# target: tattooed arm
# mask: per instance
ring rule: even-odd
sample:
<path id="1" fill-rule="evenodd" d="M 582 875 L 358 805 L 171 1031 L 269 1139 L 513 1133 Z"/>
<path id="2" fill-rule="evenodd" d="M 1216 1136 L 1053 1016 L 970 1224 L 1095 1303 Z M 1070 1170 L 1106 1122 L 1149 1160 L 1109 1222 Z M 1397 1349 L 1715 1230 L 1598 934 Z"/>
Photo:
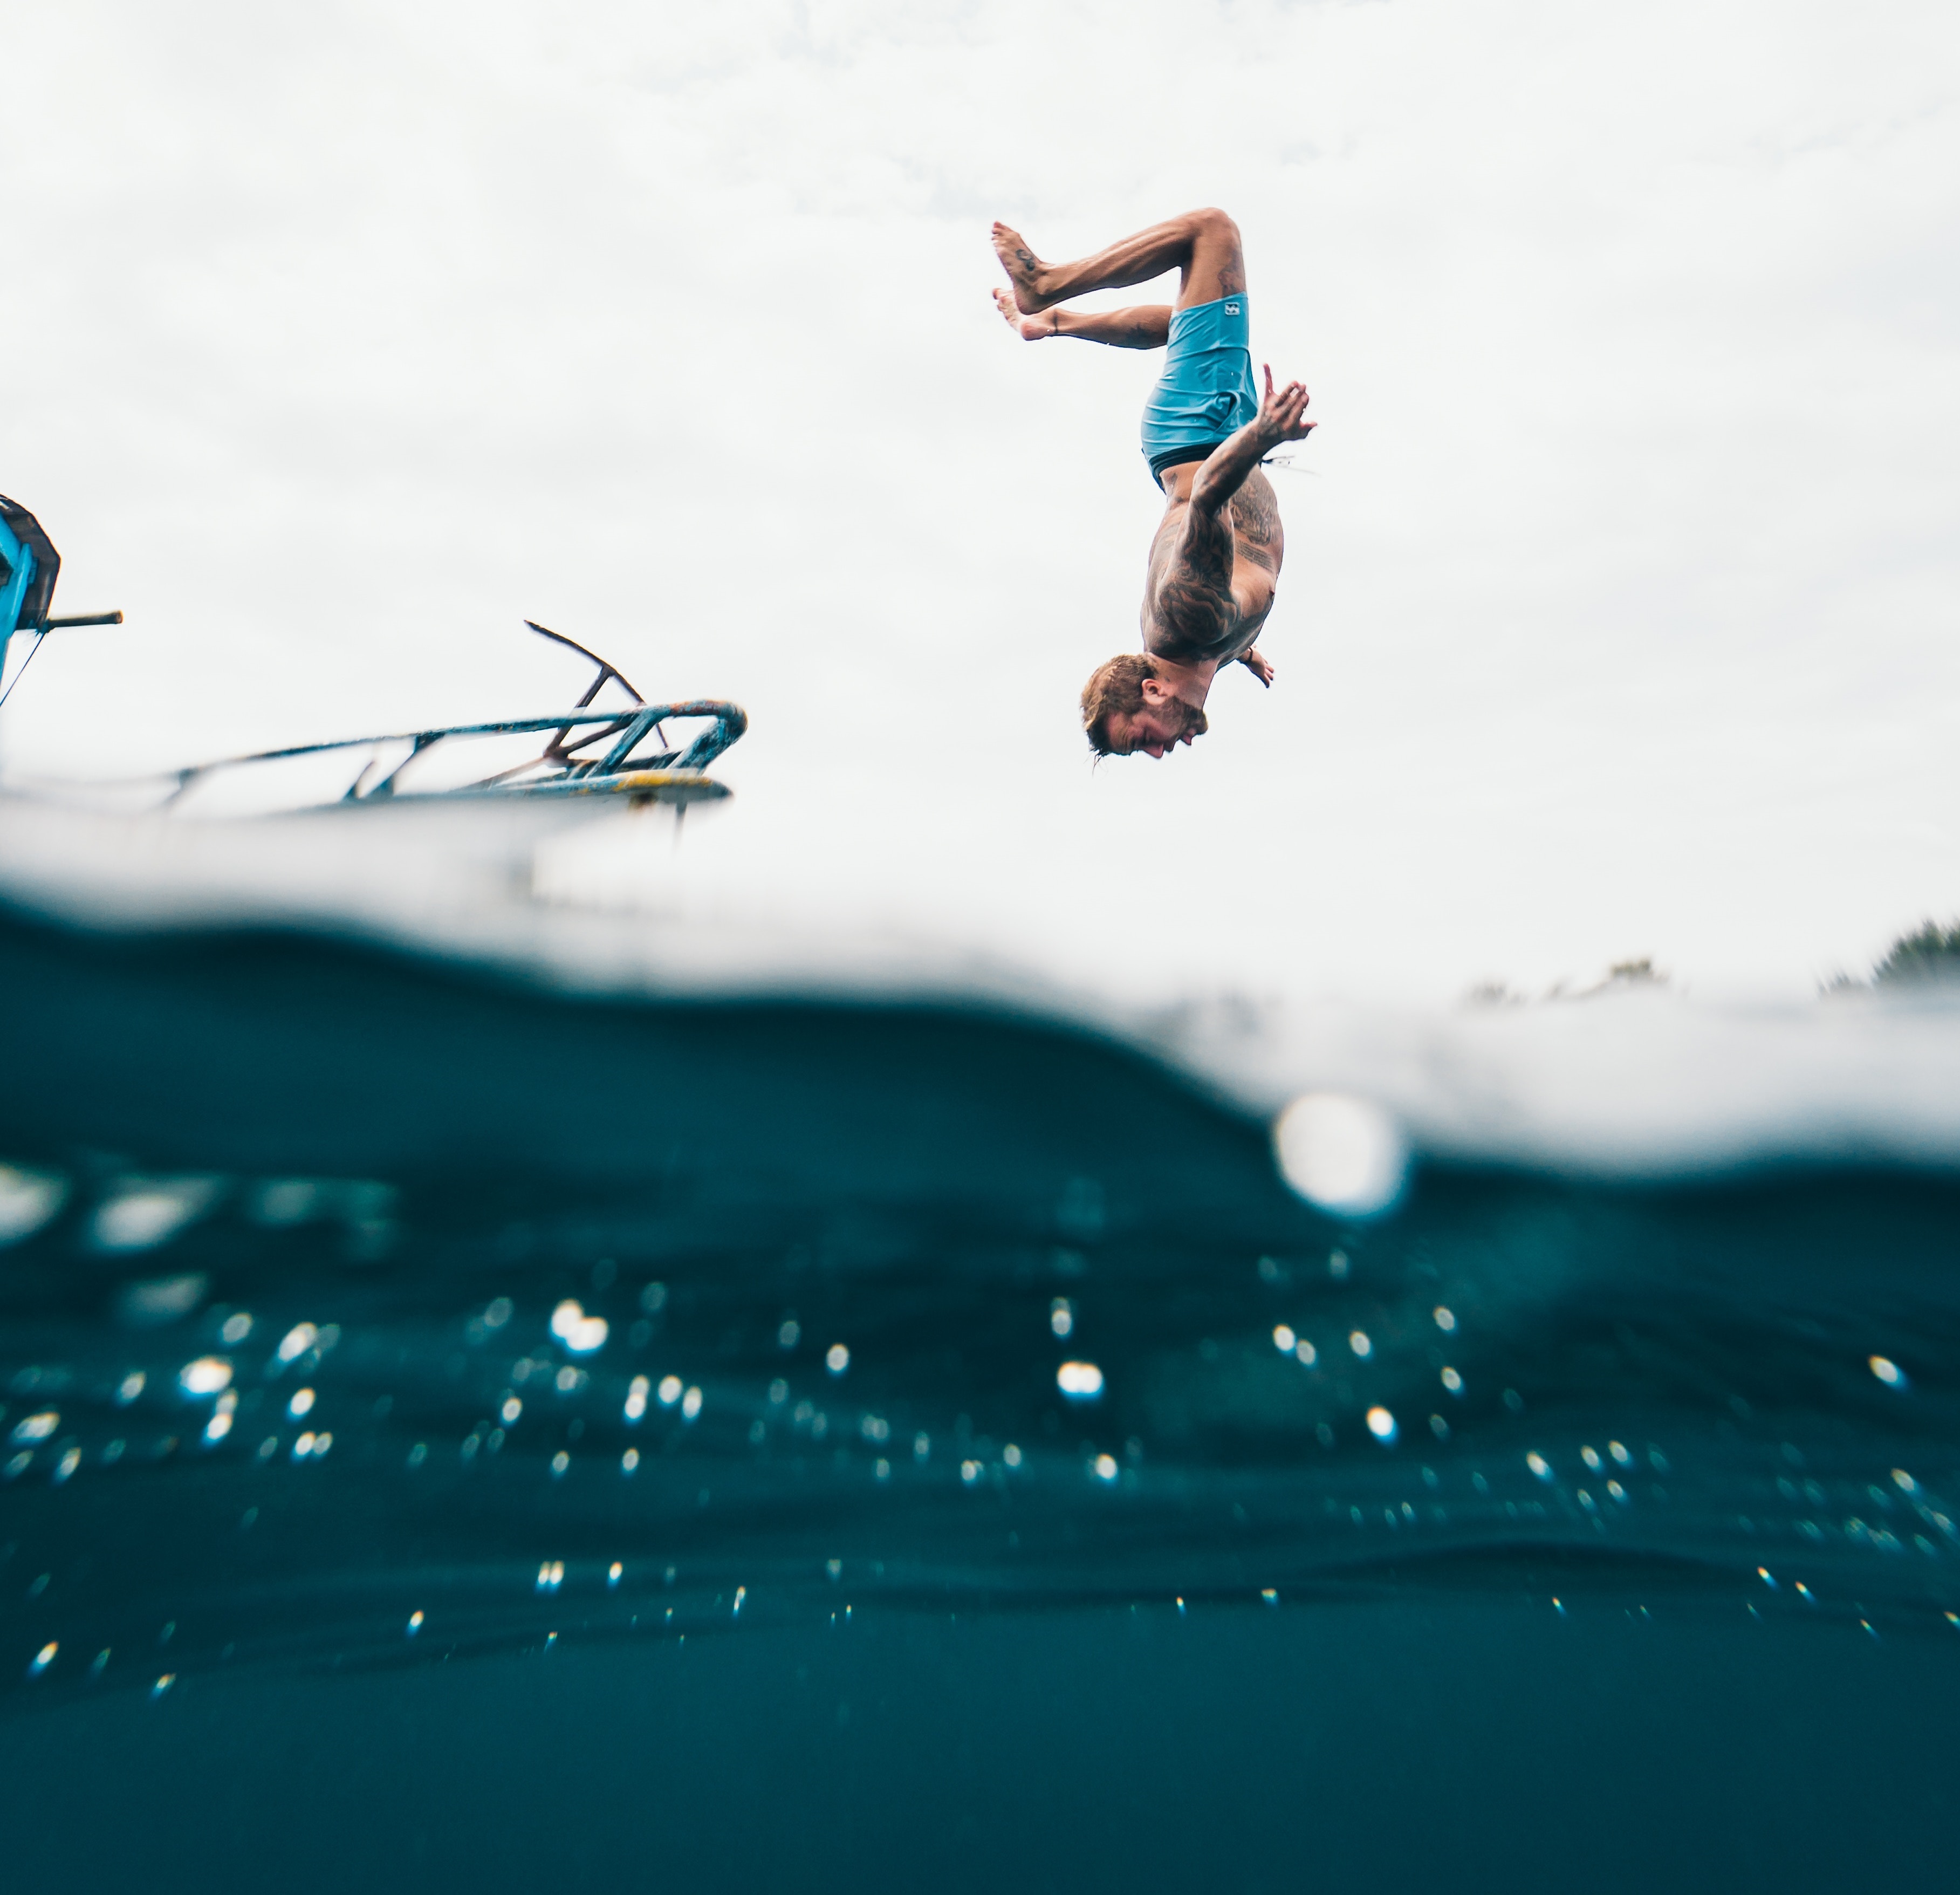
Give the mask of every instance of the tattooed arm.
<path id="1" fill-rule="evenodd" d="M 1180 663 L 1225 658 L 1239 632 L 1239 613 L 1232 584 L 1234 560 L 1233 534 L 1228 516 L 1186 505 L 1153 548 L 1152 581 L 1145 642 L 1147 649 Z"/>
<path id="2" fill-rule="evenodd" d="M 1213 453 L 1195 477 L 1190 492 L 1192 514 L 1204 511 L 1215 518 L 1222 511 L 1265 454 L 1284 441 L 1303 439 L 1316 424 L 1303 419 L 1309 396 L 1303 384 L 1295 381 L 1276 394 L 1269 365 L 1265 370 L 1265 393 L 1258 416 Z"/>
<path id="3" fill-rule="evenodd" d="M 1147 640 L 1148 648 L 1179 661 L 1238 658 L 1266 686 L 1273 682 L 1273 669 L 1261 653 L 1245 648 L 1266 616 L 1284 556 L 1284 537 L 1272 485 L 1255 466 L 1231 498 L 1229 515 L 1200 512 L 1179 501 L 1174 504 L 1152 553 L 1152 596 L 1158 631 Z"/>

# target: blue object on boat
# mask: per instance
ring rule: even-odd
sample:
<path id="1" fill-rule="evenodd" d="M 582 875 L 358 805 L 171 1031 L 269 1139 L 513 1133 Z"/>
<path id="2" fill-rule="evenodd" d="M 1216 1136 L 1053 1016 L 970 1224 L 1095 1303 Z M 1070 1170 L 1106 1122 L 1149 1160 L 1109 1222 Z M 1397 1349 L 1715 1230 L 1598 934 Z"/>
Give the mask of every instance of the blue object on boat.
<path id="1" fill-rule="evenodd" d="M 40 630 L 46 619 L 60 564 L 59 556 L 33 515 L 5 496 L 0 495 L 0 672 L 3 672 L 8 642 L 16 629 Z"/>

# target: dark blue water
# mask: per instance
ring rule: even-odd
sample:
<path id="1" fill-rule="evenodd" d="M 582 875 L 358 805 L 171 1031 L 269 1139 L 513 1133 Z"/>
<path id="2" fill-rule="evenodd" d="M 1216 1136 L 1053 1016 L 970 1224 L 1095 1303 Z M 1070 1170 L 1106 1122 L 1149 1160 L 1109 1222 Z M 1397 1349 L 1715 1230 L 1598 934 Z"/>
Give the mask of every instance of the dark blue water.
<path id="1" fill-rule="evenodd" d="M 17 914 L 0 920 L 0 1206 L 14 1239 L 0 1253 L 0 1721 L 9 1886 L 533 1887 L 570 1877 L 657 1887 L 1478 1888 L 1837 1887 L 1877 1874 L 1943 1885 L 1953 1844 L 1960 1603 L 1960 1183 L 1940 1174 L 1772 1167 L 1694 1185 L 1621 1186 L 1421 1161 L 1395 1213 L 1363 1226 L 1316 1214 L 1276 1179 L 1266 1134 L 1131 1049 L 991 1008 L 596 1000 L 291 933 L 92 935 Z"/>

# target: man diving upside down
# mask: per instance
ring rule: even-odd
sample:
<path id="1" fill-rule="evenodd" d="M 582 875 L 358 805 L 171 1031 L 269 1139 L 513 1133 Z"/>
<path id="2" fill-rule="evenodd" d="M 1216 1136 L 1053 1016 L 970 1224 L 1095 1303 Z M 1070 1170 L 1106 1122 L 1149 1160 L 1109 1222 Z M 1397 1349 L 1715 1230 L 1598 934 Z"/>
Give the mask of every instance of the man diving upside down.
<path id="1" fill-rule="evenodd" d="M 1093 673 L 1081 697 L 1082 715 L 1091 746 L 1100 754 L 1144 753 L 1157 759 L 1208 730 L 1204 702 L 1218 670 L 1236 661 L 1269 686 L 1275 674 L 1254 642 L 1271 608 L 1284 549 L 1276 498 L 1258 463 L 1280 444 L 1303 439 L 1316 424 L 1303 419 L 1308 393 L 1297 381 L 1275 393 L 1269 366 L 1262 399 L 1252 377 L 1246 277 L 1239 232 L 1230 217 L 1213 208 L 1171 218 L 1074 263 L 1044 263 L 1013 229 L 995 222 L 992 240 L 1013 289 L 993 292 L 1003 316 L 1025 340 L 1072 336 L 1122 348 L 1168 349 L 1166 364 L 1144 412 L 1143 451 L 1168 502 L 1149 554 L 1141 623 L 1144 651 L 1111 658 Z M 1141 283 L 1177 267 L 1182 275 L 1176 303 L 1085 314 L 1058 305 L 1095 291 Z"/>

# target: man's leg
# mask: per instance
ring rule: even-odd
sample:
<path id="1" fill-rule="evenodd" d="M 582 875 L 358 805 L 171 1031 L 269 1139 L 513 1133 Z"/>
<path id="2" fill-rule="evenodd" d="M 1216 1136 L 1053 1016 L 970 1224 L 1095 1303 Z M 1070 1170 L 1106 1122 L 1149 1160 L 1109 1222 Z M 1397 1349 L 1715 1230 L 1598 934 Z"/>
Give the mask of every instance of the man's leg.
<path id="1" fill-rule="evenodd" d="M 1054 307 L 1032 315 L 1022 314 L 1008 291 L 996 289 L 993 297 L 1004 319 L 1026 340 L 1044 339 L 1055 336 L 1071 336 L 1118 347 L 1143 349 L 1161 349 L 1166 346 L 1172 311 L 1169 305 L 1144 305 L 1093 314 Z"/>
<path id="2" fill-rule="evenodd" d="M 998 221 L 992 228 L 994 247 L 1013 286 L 1014 304 L 1023 315 L 1036 315 L 1061 302 L 1101 289 L 1123 287 L 1149 280 L 1175 267 L 1182 273 L 1175 308 L 1182 309 L 1243 292 L 1246 287 L 1240 236 L 1235 222 L 1220 209 L 1206 209 L 1182 215 L 1126 238 L 1087 258 L 1061 265 L 1047 264 L 1036 256 L 1019 233 Z"/>

